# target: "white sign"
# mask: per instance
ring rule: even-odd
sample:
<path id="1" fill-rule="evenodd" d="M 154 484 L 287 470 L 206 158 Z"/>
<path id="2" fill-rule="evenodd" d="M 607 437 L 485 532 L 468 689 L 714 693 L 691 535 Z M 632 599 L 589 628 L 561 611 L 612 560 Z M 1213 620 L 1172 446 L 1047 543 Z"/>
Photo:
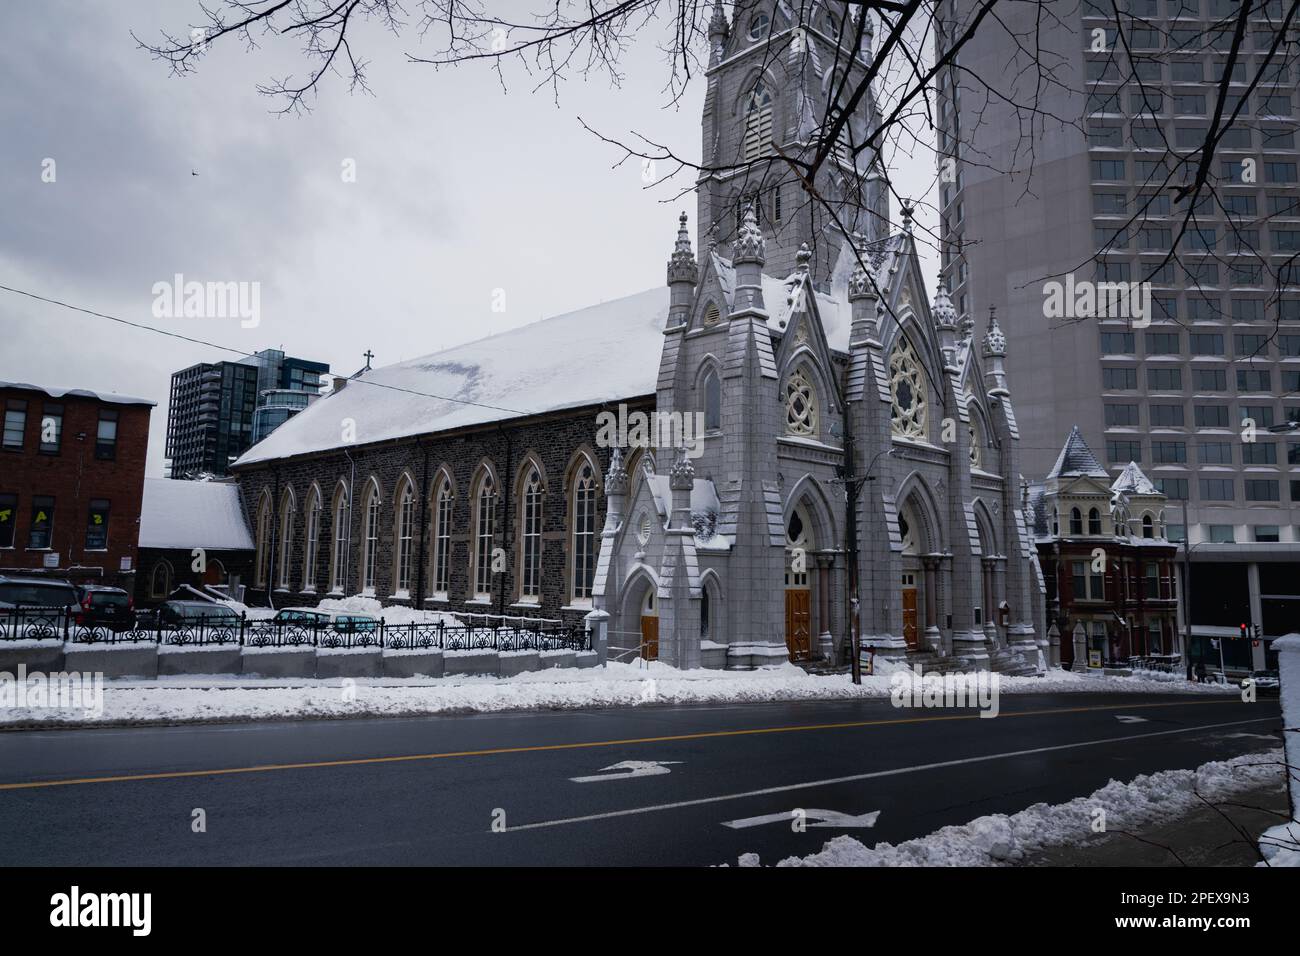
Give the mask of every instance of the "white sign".
<path id="1" fill-rule="evenodd" d="M 59 568 L 60 559 L 60 554 L 51 552 L 52 553 L 46 553 L 43 557 L 43 563 L 45 568 Z"/>
<path id="2" fill-rule="evenodd" d="M 855 815 L 834 811 L 810 808 L 800 811 L 788 811 L 724 822 L 723 825 L 734 829 L 740 829 L 780 822 L 790 823 L 796 813 L 802 812 L 805 816 L 808 826 L 824 828 L 866 828 L 873 827 L 881 811 L 873 811 L 865 814 Z"/>
<path id="3" fill-rule="evenodd" d="M 131 570 L 132 560 L 129 556 L 120 558 L 120 571 L 127 571 Z"/>
<path id="4" fill-rule="evenodd" d="M 680 764 L 680 761 L 637 761 L 632 760 L 621 762 L 605 768 L 595 775 L 571 778 L 573 782 L 583 783 L 666 774 L 670 773 L 668 765 Z"/>

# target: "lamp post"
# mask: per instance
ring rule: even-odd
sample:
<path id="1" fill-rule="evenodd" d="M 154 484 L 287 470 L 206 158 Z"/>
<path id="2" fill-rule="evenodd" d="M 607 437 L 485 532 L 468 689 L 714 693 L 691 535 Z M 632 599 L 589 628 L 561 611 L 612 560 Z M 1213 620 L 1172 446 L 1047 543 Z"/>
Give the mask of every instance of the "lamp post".
<path id="1" fill-rule="evenodd" d="M 870 473 L 881 455 L 893 455 L 893 447 L 878 452 L 867 466 L 866 473 L 862 477 L 855 476 L 854 438 L 846 423 L 845 434 L 845 465 L 840 476 L 832 481 L 844 484 L 846 496 L 846 550 L 850 581 L 848 606 L 852 683 L 861 685 L 860 639 L 858 626 L 860 602 L 858 592 L 858 549 L 856 511 L 857 500 L 863 484 L 876 478 Z"/>

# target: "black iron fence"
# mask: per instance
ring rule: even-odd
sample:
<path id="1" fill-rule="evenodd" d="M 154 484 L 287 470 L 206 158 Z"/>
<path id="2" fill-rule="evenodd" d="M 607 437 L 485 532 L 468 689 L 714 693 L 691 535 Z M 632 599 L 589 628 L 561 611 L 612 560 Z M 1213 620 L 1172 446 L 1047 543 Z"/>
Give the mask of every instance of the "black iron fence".
<path id="1" fill-rule="evenodd" d="M 61 609 L 17 608 L 0 610 L 0 641 L 57 639 L 79 643 L 153 643 L 164 645 L 279 647 L 424 649 L 513 651 L 591 650 L 591 636 L 583 624 L 515 619 L 467 619 L 450 624 L 445 621 L 398 624 L 350 620 L 335 622 L 279 621 L 226 614 L 200 615 L 177 622 L 164 622 L 154 613 L 142 613 L 131 625 L 84 622 L 79 614 Z"/>

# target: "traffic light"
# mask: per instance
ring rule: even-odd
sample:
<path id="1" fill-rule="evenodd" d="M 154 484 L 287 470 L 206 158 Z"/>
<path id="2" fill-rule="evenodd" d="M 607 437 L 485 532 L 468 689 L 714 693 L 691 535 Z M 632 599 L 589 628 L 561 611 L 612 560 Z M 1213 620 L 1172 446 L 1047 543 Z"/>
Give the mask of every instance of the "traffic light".
<path id="1" fill-rule="evenodd" d="M 1242 639 L 1248 639 L 1249 633 L 1249 626 L 1245 623 L 1241 623 L 1239 627 L 1240 629 L 1239 637 Z"/>
<path id="2" fill-rule="evenodd" d="M 1257 624 L 1253 625 L 1253 636 L 1256 642 L 1260 640 L 1262 636 L 1261 631 L 1261 626 Z"/>

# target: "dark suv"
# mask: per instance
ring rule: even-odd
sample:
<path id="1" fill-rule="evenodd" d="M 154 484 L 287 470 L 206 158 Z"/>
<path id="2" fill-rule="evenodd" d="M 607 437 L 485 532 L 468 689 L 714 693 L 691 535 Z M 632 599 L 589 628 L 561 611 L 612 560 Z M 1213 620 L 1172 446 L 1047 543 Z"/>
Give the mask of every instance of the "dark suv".
<path id="1" fill-rule="evenodd" d="M 0 610 L 16 608 L 68 609 L 80 603 L 77 590 L 71 583 L 60 579 L 5 576 L 0 575 Z"/>
<path id="2" fill-rule="evenodd" d="M 74 619 L 77 626 L 90 628 L 103 627 L 118 632 L 135 629 L 136 617 L 132 597 L 123 589 L 108 586 L 86 585 L 78 588 L 79 598 L 79 608 L 75 613 Z"/>

